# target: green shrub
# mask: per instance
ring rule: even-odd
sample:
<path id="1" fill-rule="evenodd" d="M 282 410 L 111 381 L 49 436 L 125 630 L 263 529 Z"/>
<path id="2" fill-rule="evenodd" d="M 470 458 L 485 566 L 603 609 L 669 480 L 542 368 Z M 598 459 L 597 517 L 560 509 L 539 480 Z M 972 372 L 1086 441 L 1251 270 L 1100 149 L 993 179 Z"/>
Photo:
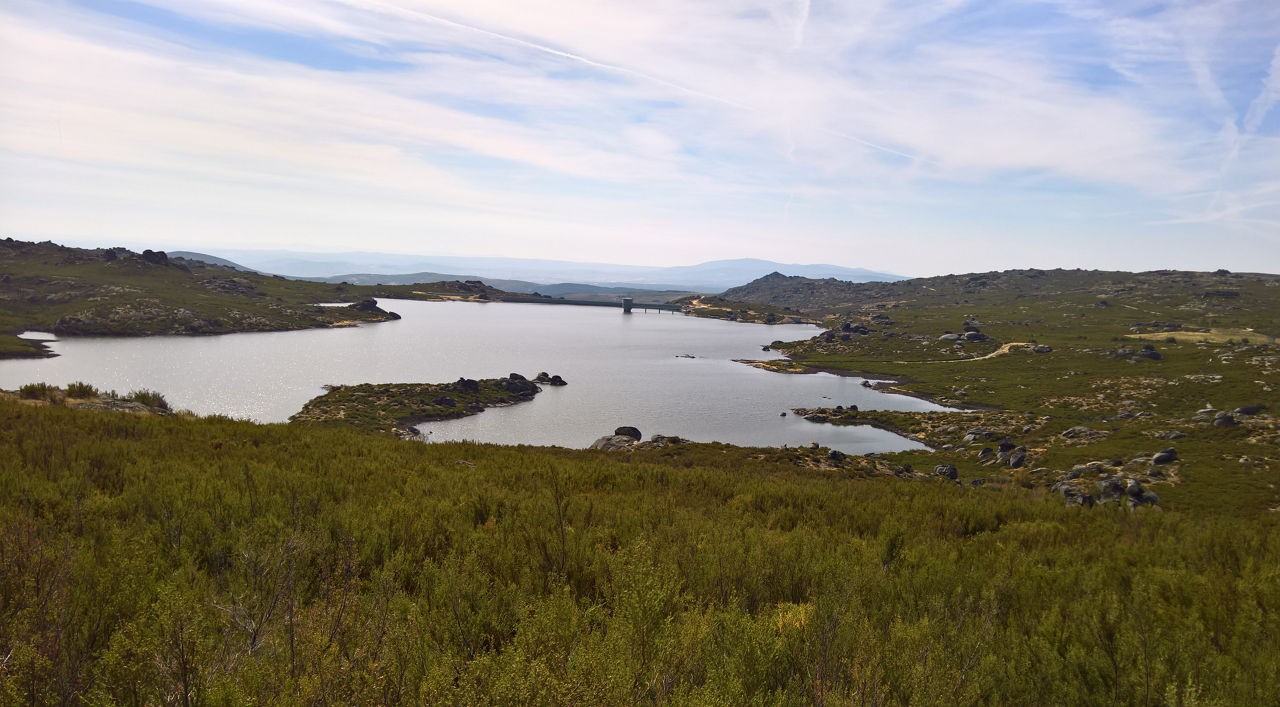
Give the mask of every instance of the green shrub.
<path id="1" fill-rule="evenodd" d="M 144 388 L 130 392 L 124 399 L 167 411 L 171 409 L 167 401 L 161 393 Z"/>
<path id="2" fill-rule="evenodd" d="M 66 388 L 66 396 L 73 398 L 96 398 L 101 396 L 102 392 L 92 385 L 81 381 L 77 381 L 68 384 Z"/>
<path id="3" fill-rule="evenodd" d="M 23 399 L 34 400 L 46 400 L 52 402 L 56 402 L 62 398 L 62 392 L 58 387 L 45 383 L 31 383 L 22 385 L 19 389 L 19 397 Z"/>

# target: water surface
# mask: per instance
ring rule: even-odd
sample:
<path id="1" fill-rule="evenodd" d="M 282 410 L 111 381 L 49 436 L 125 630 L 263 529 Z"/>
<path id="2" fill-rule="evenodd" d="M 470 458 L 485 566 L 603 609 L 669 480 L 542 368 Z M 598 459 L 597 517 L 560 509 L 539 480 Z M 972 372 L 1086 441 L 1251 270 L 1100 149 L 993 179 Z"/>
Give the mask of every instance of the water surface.
<path id="1" fill-rule="evenodd" d="M 865 409 L 936 410 L 940 407 L 911 397 L 884 394 L 860 386 L 861 380 L 824 374 L 788 375 L 751 368 L 732 359 L 778 357 L 760 347 L 773 341 L 808 338 L 816 332 L 812 326 L 743 324 L 664 313 L 623 314 L 617 308 L 382 300 L 381 305 L 404 316 L 398 321 L 347 328 L 200 337 L 74 338 L 50 343 L 58 358 L 0 361 L 0 388 L 13 389 L 24 383 L 42 381 L 61 385 L 78 380 L 122 392 L 145 387 L 162 392 L 174 407 L 270 422 L 284 421 L 327 384 L 399 382 L 447 382 L 461 377 L 488 378 L 515 372 L 531 377 L 542 370 L 565 377 L 568 387 L 546 387 L 532 402 L 487 411 L 472 417 L 420 426 L 431 440 L 472 440 L 508 444 L 545 444 L 582 448 L 621 425 L 637 426 L 645 436 L 660 434 L 754 446 L 801 445 L 813 441 L 851 453 L 903 450 L 921 445 L 870 427 L 840 427 L 810 423 L 785 412 L 792 408 L 855 404 Z"/>

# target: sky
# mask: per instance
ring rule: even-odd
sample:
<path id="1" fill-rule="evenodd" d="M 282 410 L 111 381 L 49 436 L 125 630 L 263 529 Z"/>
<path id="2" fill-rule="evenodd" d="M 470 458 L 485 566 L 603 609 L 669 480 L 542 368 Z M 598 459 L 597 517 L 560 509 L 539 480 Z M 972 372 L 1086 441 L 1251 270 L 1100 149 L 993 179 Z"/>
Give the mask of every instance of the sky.
<path id="1" fill-rule="evenodd" d="M 764 0 L 3 0 L 0 4 L 0 236 L 83 245 L 170 249 L 262 248 L 541 258 L 677 266 L 721 258 L 756 257 L 791 263 L 825 262 L 915 276 L 1019 268 L 1182 269 L 1280 272 L 1280 4 L 1275 0 L 1155 2 L 1120 0 L 934 0 L 928 2 Z"/>

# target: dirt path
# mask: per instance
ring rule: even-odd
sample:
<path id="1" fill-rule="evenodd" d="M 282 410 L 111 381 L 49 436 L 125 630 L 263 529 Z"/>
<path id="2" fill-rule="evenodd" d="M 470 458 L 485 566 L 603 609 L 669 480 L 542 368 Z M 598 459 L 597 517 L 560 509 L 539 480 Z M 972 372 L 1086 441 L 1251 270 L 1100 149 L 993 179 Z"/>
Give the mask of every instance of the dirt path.
<path id="1" fill-rule="evenodd" d="M 950 363 L 969 362 L 985 360 L 993 358 L 1010 353 L 1014 348 L 1023 347 L 1031 347 L 1033 344 L 1026 342 L 1010 342 L 1002 345 L 995 351 L 989 354 L 978 357 L 962 359 L 949 359 L 918 361 L 894 361 L 895 364 L 944 363 Z"/>

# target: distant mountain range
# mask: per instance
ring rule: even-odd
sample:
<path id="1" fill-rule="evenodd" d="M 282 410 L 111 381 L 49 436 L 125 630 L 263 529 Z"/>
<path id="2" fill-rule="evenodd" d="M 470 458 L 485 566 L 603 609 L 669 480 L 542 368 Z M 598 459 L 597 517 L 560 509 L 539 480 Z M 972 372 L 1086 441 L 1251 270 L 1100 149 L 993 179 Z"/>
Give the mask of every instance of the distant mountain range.
<path id="1" fill-rule="evenodd" d="M 228 250 L 217 256 L 180 250 L 172 255 L 254 271 L 278 274 L 295 278 L 358 284 L 403 284 L 449 280 L 481 280 L 491 286 L 513 292 L 537 292 L 558 296 L 551 286 L 563 292 L 582 292 L 597 288 L 621 291 L 650 290 L 715 293 L 745 284 L 772 272 L 811 278 L 832 278 L 853 282 L 889 282 L 904 279 L 893 274 L 827 264 L 787 264 L 757 259 L 718 260 L 689 266 L 658 267 L 515 258 L 437 256 L 427 257 L 361 252 L 328 254 L 282 251 Z"/>

